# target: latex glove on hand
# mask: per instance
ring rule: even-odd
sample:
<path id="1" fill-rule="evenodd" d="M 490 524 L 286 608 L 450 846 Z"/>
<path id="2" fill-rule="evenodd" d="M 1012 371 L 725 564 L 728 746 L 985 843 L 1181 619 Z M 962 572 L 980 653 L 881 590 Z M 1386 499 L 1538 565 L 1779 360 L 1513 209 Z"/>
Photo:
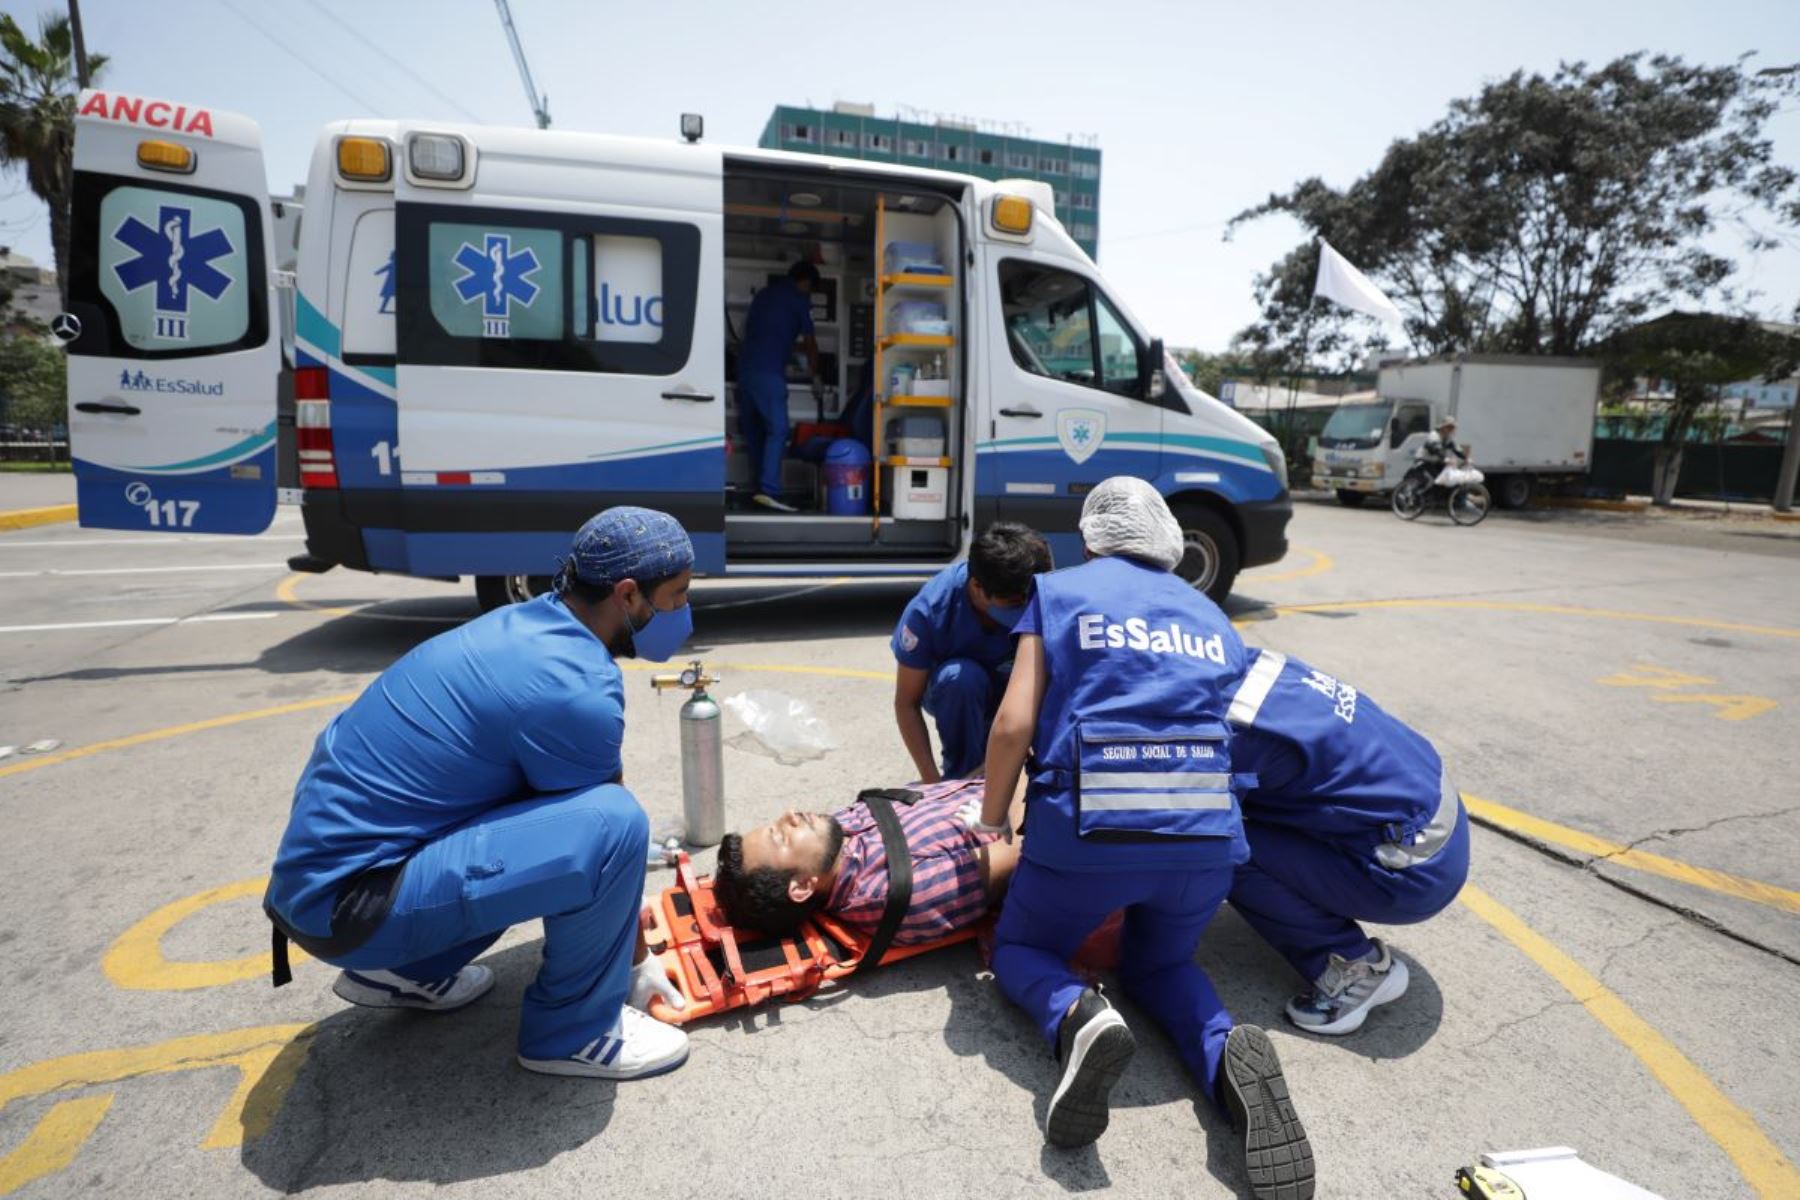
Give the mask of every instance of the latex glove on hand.
<path id="1" fill-rule="evenodd" d="M 632 967 L 627 1000 L 628 1005 L 648 1013 L 652 998 L 660 998 L 673 1009 L 686 1008 L 686 1000 L 669 977 L 658 955 L 648 954 Z"/>
<path id="2" fill-rule="evenodd" d="M 958 811 L 958 817 L 971 832 L 978 834 L 999 834 L 1008 841 L 1012 840 L 1013 832 L 1009 822 L 998 825 L 987 825 L 982 820 L 983 801 L 979 799 L 970 799 Z"/>

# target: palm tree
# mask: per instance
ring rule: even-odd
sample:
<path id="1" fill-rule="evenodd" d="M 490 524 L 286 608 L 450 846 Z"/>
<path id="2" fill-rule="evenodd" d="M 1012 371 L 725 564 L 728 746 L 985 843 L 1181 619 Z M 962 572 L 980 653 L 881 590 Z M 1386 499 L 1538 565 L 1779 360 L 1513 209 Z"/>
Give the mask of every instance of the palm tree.
<path id="1" fill-rule="evenodd" d="M 0 14 L 0 166 L 23 166 L 32 192 L 49 205 L 52 245 L 64 307 L 67 303 L 74 114 L 78 92 L 70 21 L 66 16 L 48 13 L 40 17 L 38 41 L 32 41 L 9 15 Z M 97 77 L 107 58 L 94 54 L 89 57 L 90 78 Z"/>

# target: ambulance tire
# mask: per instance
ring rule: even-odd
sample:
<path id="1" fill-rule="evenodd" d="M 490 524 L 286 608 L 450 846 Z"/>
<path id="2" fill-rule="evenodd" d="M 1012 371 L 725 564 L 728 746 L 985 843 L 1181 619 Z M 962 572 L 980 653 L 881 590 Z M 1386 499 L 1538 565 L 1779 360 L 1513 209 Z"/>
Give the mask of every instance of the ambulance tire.
<path id="1" fill-rule="evenodd" d="M 551 588 L 552 582 L 550 576 L 500 575 L 482 575 L 475 578 L 475 588 L 479 607 L 484 614 L 506 605 L 523 601 L 548 592 Z"/>
<path id="2" fill-rule="evenodd" d="M 1336 498 L 1341 506 L 1349 508 L 1362 508 L 1368 498 L 1368 493 L 1359 492 L 1340 488 L 1335 491 Z"/>
<path id="3" fill-rule="evenodd" d="M 1175 573 L 1205 593 L 1216 603 L 1222 604 L 1230 592 L 1240 567 L 1241 558 L 1238 538 L 1229 521 L 1214 509 L 1201 504 L 1177 502 L 1171 509 L 1183 531 L 1185 546 L 1184 556 Z"/>

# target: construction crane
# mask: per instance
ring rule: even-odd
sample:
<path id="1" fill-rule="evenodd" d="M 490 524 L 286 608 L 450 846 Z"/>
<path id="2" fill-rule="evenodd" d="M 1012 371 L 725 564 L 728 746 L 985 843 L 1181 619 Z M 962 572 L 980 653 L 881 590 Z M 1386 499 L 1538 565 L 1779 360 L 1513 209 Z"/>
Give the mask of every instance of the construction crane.
<path id="1" fill-rule="evenodd" d="M 550 118 L 547 108 L 547 96 L 540 97 L 532 78 L 509 7 L 507 0 L 494 0 L 514 57 L 538 127 L 544 129 L 550 126 Z"/>

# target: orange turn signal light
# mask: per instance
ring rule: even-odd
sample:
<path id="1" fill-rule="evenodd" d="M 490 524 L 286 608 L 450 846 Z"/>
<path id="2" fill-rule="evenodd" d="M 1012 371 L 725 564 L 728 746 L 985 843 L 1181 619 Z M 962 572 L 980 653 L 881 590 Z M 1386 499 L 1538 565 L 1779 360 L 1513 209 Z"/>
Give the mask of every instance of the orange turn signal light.
<path id="1" fill-rule="evenodd" d="M 385 140 L 363 137 L 344 137 L 338 142 L 337 151 L 338 170 L 344 178 L 361 182 L 381 182 L 390 179 L 392 171 L 389 148 Z"/>
<path id="2" fill-rule="evenodd" d="M 991 207 L 991 221 L 995 230 L 1006 234 L 1022 235 L 1031 232 L 1033 217 L 1033 207 L 1029 199 L 1021 196 L 1003 195 L 995 198 Z"/>
<path id="3" fill-rule="evenodd" d="M 192 173 L 195 168 L 196 156 L 192 148 L 177 143 L 164 140 L 145 140 L 138 144 L 136 155 L 139 166 L 149 169 L 184 174 Z"/>

